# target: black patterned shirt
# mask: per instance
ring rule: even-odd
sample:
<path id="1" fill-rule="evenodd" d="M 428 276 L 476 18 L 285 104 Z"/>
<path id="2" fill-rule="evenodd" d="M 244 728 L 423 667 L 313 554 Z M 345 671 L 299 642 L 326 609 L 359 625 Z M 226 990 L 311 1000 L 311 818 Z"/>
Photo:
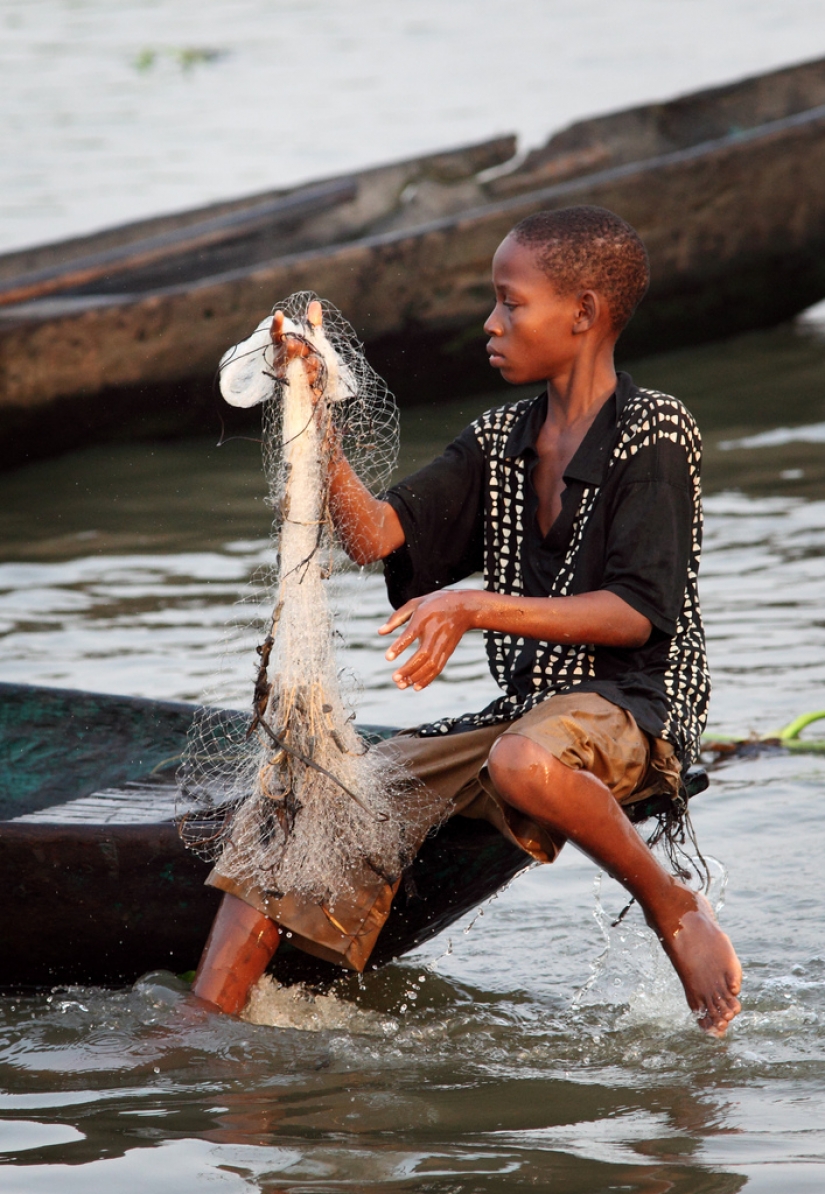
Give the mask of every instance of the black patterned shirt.
<path id="1" fill-rule="evenodd" d="M 436 460 L 391 489 L 386 497 L 399 515 L 406 543 L 384 561 L 388 592 L 394 606 L 482 571 L 486 590 L 527 597 L 563 596 L 601 590 L 614 592 L 651 622 L 652 634 L 643 647 L 620 648 L 591 644 L 566 645 L 495 631 L 485 632 L 489 666 L 504 693 L 479 713 L 444 719 L 419 731 L 428 736 L 513 720 L 553 693 L 593 691 L 631 712 L 643 731 L 671 742 L 684 766 L 694 760 L 705 721 L 710 688 L 697 587 L 702 528 L 700 485 L 701 440 L 693 418 L 679 401 L 657 392 L 637 388 L 627 374 L 620 374 L 616 392 L 605 402 L 565 471 L 561 511 L 546 536 L 538 528 L 538 499 L 531 480 L 537 457 L 534 445 L 546 415 L 546 394 L 493 409 L 474 421 Z"/>

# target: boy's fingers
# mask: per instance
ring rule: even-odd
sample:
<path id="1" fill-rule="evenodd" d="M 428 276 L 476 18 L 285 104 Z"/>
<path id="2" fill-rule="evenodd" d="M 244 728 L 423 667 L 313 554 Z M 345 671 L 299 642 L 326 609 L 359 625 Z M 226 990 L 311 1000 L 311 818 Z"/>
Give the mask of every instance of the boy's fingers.
<path id="1" fill-rule="evenodd" d="M 404 624 L 411 618 L 416 608 L 416 604 L 411 601 L 392 613 L 384 624 L 378 629 L 378 633 L 384 635 L 388 634 Z"/>
<path id="2" fill-rule="evenodd" d="M 316 382 L 319 371 L 318 359 L 309 344 L 284 330 L 285 315 L 281 310 L 274 312 L 271 327 L 271 337 L 275 350 L 273 363 L 277 376 L 283 376 L 286 368 L 295 358 L 304 358 L 306 374 L 310 386 Z M 321 303 L 316 303 L 317 311 L 312 311 L 312 303 L 307 317 L 317 316 L 317 323 L 313 326 L 318 326 L 322 315 Z"/>
<path id="3" fill-rule="evenodd" d="M 409 659 L 399 664 L 397 671 L 409 680 L 417 680 L 420 673 L 433 669 L 436 675 L 442 669 L 447 657 L 444 653 L 436 648 L 430 643 L 422 641 Z"/>
<path id="4" fill-rule="evenodd" d="M 410 661 L 393 674 L 393 680 L 399 688 L 405 688 L 413 686 L 417 691 L 429 685 L 441 672 L 442 666 L 430 656 L 428 652 L 419 651 Z"/>
<path id="5" fill-rule="evenodd" d="M 307 322 L 314 328 L 320 327 L 323 319 L 323 310 L 321 304 L 318 300 L 313 300 L 309 305 L 307 309 Z M 283 328 L 285 320 L 285 313 L 281 310 L 276 310 L 273 315 L 271 326 L 271 333 L 273 340 L 278 340 L 284 337 Z"/>
<path id="6" fill-rule="evenodd" d="M 388 661 L 392 661 L 417 639 L 418 635 L 412 628 L 408 627 L 395 641 L 387 650 L 385 657 Z M 409 667 L 412 661 L 405 666 Z"/>
<path id="7" fill-rule="evenodd" d="M 410 679 L 406 678 L 401 678 L 400 675 L 395 675 L 393 679 L 399 689 L 403 690 L 412 687 L 414 691 L 418 692 L 429 686 L 429 685 L 435 677 L 431 675 L 427 678 Z"/>
<path id="8" fill-rule="evenodd" d="M 398 688 L 406 688 L 414 685 L 420 683 L 421 678 L 420 669 L 412 669 L 408 663 L 393 673 L 392 679 Z"/>
<path id="9" fill-rule="evenodd" d="M 271 338 L 275 345 L 287 354 L 288 359 L 292 359 L 296 356 L 308 356 L 311 350 L 308 346 L 288 332 L 284 332 L 285 313 L 279 309 L 273 314 L 270 332 Z M 320 304 L 318 306 L 320 313 Z"/>
<path id="10" fill-rule="evenodd" d="M 427 676 L 433 677 L 439 670 L 430 656 L 425 653 L 417 652 L 410 661 L 399 668 L 396 674 L 401 676 L 409 683 L 418 683 Z"/>

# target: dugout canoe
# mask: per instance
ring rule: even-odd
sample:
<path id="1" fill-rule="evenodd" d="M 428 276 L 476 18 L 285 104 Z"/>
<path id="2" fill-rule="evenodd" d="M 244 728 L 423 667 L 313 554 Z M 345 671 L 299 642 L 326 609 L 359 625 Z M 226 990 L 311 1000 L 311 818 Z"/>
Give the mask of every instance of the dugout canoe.
<path id="1" fill-rule="evenodd" d="M 159 967 L 181 973 L 195 968 L 221 894 L 203 885 L 209 866 L 183 847 L 173 820 L 176 790 L 174 775 L 196 707 L 192 705 L 7 683 L 0 685 L 0 918 L 4 944 L 0 954 L 0 990 L 71 984 L 121 985 Z M 369 966 L 381 966 L 414 949 L 494 894 L 530 862 L 527 856 L 484 823 L 456 816 L 426 841 L 403 881 Z M 341 973 L 337 967 L 305 955 L 284 942 L 271 967 L 280 981 L 325 984 Z M 707 786 L 706 774 L 697 768 L 688 785 L 692 795 Z M 643 819 L 657 811 L 655 799 L 634 807 L 634 819 Z M 382 736 L 392 732 L 373 727 L 364 733 Z"/>
<path id="2" fill-rule="evenodd" d="M 314 289 L 342 309 L 366 343 L 372 361 L 403 401 L 430 402 L 497 382 L 487 363 L 480 326 L 490 304 L 489 266 L 493 249 L 515 221 L 534 210 L 592 202 L 615 209 L 638 227 L 651 253 L 652 290 L 621 342 L 624 357 L 713 339 L 786 320 L 825 296 L 825 58 L 720 87 L 579 122 L 520 159 L 510 137 L 169 216 L 0 257 L 0 468 L 111 437 L 150 437 L 215 429 L 212 388 L 215 366 L 225 348 L 243 338 L 277 299 L 299 289 Z"/>
<path id="3" fill-rule="evenodd" d="M 492 384 L 479 327 L 490 305 L 489 265 L 494 248 L 513 223 L 532 211 L 575 203 L 601 203 L 636 225 L 651 252 L 652 290 L 623 339 L 625 357 L 704 341 L 787 320 L 825 295 L 825 58 L 720 87 L 579 122 L 520 159 L 513 136 L 162 218 L 0 257 L 0 465 L 11 465 L 108 436 L 157 435 L 214 428 L 208 410 L 215 364 L 226 347 L 244 337 L 277 298 L 312 288 L 342 308 L 401 401 L 428 401 Z"/>

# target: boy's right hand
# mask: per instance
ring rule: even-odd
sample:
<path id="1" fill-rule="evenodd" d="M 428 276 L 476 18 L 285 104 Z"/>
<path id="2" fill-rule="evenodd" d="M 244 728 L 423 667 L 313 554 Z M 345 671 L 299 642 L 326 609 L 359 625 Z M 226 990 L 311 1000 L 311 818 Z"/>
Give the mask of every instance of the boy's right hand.
<path id="1" fill-rule="evenodd" d="M 272 317 L 271 336 L 274 347 L 273 371 L 279 379 L 285 378 L 288 365 L 294 358 L 303 357 L 308 383 L 314 387 L 320 372 L 320 359 L 307 341 L 284 329 L 286 317 L 283 311 L 277 310 Z M 322 317 L 321 303 L 314 299 L 309 305 L 307 311 L 307 320 L 311 327 L 316 328 L 321 327 Z"/>
<path id="2" fill-rule="evenodd" d="M 381 635 L 389 634 L 406 624 L 406 627 L 388 649 L 384 658 L 393 663 L 400 654 L 417 641 L 418 647 L 413 656 L 401 664 L 391 677 L 399 689 L 411 687 L 417 692 L 428 686 L 443 670 L 465 633 L 474 626 L 476 608 L 488 595 L 472 590 L 451 590 L 436 592 L 412 599 L 396 610 L 378 630 Z"/>

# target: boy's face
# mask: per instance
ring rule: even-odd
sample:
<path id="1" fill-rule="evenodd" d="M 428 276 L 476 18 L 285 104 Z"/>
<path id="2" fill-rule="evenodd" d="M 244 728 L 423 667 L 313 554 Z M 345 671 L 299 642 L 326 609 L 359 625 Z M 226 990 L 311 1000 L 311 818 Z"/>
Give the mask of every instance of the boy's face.
<path id="1" fill-rule="evenodd" d="M 496 301 L 494 308 L 483 327 L 490 338 L 486 347 L 492 364 L 510 384 L 524 384 L 547 380 L 557 376 L 571 366 L 582 341 L 574 330 L 581 313 L 580 296 L 575 293 L 565 296 L 559 293 L 546 273 L 539 267 L 534 250 L 508 236 L 499 247 L 493 259 L 493 279 Z"/>

